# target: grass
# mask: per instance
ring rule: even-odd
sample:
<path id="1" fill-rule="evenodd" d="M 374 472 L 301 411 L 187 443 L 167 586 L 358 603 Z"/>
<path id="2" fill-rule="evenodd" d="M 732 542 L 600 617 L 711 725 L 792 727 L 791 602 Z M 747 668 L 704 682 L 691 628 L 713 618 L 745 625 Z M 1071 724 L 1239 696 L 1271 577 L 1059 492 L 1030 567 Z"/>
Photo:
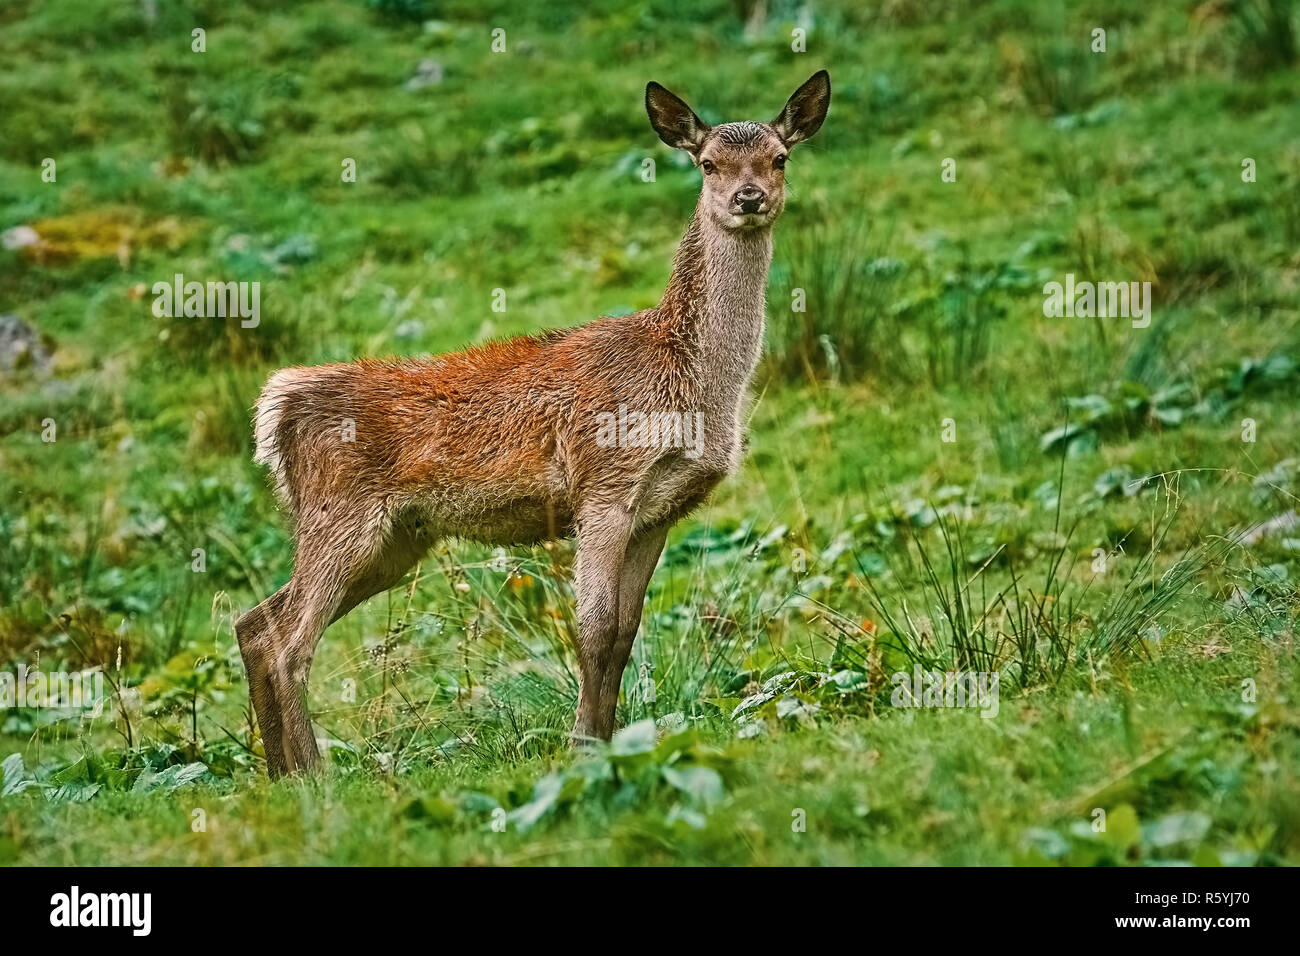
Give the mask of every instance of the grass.
<path id="1" fill-rule="evenodd" d="M 46 671 L 100 668 L 112 699 L 101 717 L 15 706 L 1 711 L 0 861 L 11 863 L 520 863 L 1293 864 L 1300 860 L 1300 705 L 1294 693 L 1299 532 L 1242 533 L 1296 507 L 1300 313 L 1294 305 L 1300 142 L 1295 130 L 1294 4 L 1273 0 L 1192 11 L 1175 2 L 1122 11 L 1109 2 L 783 6 L 676 2 L 510 5 L 329 0 L 291 11 L 261 3 L 125 5 L 89 0 L 18 1 L 0 11 L 0 55 L 17 66 L 0 79 L 0 231 L 28 224 L 44 246 L 0 251 L 0 313 L 18 313 L 51 343 L 54 367 L 0 373 L 0 660 Z M 266 782 L 230 620 L 287 579 L 290 545 L 264 475 L 250 463 L 249 407 L 271 369 L 368 355 L 423 354 L 654 304 L 698 190 L 698 175 L 655 140 L 639 105 L 649 78 L 684 94 L 707 121 L 769 115 L 818 67 L 834 75 L 832 114 L 817 139 L 795 151 L 769 292 L 768 336 L 743 468 L 673 534 L 653 583 L 619 712 L 626 730 L 610 748 L 577 756 L 564 743 L 576 689 L 569 543 L 511 553 L 453 543 L 327 632 L 313 673 L 311 707 L 331 760 L 320 780 Z M 174 275 L 262 282 L 262 324 L 154 317 L 149 289 Z M 1153 323 L 1044 317 L 1042 287 L 1070 271 L 1080 280 L 1153 282 Z M 998 673 L 999 709 L 896 706 L 894 676 L 921 668 Z M 791 53 L 789 31 L 810 17 L 809 53 Z M 1107 28 L 1107 53 L 1089 52 L 1094 27 Z M 492 27 L 506 29 L 507 53 L 490 53 Z M 194 26 L 205 28 L 207 53 L 189 52 Z"/>

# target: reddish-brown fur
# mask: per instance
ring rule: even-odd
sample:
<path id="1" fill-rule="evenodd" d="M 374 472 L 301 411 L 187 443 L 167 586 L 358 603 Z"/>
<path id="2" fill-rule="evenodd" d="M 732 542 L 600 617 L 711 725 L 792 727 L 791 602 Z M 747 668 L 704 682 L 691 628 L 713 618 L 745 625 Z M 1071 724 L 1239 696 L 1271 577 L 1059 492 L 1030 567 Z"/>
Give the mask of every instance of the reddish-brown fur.
<path id="1" fill-rule="evenodd" d="M 449 534 L 494 544 L 526 544 L 576 534 L 580 688 L 574 739 L 610 737 L 622 674 L 636 634 L 646 589 L 670 526 L 697 505 L 739 463 L 747 386 L 760 353 L 772 224 L 784 205 L 784 155 L 821 125 L 829 100 L 829 79 L 822 71 L 800 88 L 774 122 L 705 126 L 686 105 L 655 83 L 646 89 L 650 120 L 666 143 L 687 150 L 706 173 L 700 204 L 674 259 L 673 273 L 660 306 L 627 317 L 607 317 L 573 330 L 503 341 L 428 360 L 360 362 L 280 370 L 267 382 L 256 408 L 256 460 L 269 465 L 294 523 L 296 566 L 289 584 L 238 620 L 236 627 L 271 775 L 312 768 L 319 760 L 304 700 L 311 659 L 323 628 L 369 596 L 393 586 L 436 540 Z M 695 455 L 679 447 L 611 445 L 598 441 L 598 417 L 624 406 L 638 411 L 699 414 L 704 440 Z"/>

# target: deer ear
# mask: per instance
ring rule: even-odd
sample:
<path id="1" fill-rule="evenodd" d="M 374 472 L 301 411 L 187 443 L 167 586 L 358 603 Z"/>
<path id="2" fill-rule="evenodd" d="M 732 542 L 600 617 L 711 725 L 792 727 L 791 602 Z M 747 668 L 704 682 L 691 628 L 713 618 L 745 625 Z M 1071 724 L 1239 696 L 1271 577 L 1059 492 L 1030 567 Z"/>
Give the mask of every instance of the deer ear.
<path id="1" fill-rule="evenodd" d="M 646 109 L 652 126 L 663 142 L 673 148 L 682 149 L 694 154 L 701 148 L 711 127 L 703 122 L 684 101 L 657 83 L 651 81 L 646 88 Z"/>
<path id="2" fill-rule="evenodd" d="M 828 110 L 831 95 L 829 75 L 826 70 L 821 70 L 808 79 L 790 98 L 783 109 L 770 124 L 788 147 L 809 139 L 820 129 Z"/>

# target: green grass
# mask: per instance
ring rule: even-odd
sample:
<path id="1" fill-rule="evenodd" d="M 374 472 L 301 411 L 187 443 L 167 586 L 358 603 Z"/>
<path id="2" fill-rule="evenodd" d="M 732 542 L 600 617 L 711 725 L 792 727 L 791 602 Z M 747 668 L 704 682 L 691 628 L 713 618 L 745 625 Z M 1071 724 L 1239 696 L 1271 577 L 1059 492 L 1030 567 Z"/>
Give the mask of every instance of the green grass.
<path id="1" fill-rule="evenodd" d="M 334 772 L 317 781 L 272 784 L 250 776 L 170 793 L 105 793 L 84 804 L 64 803 L 25 812 L 7 850 L 25 861 L 54 864 L 293 864 L 531 863 L 1006 864 L 1029 861 L 1035 845 L 1031 824 L 1071 840 L 1071 823 L 1092 821 L 1094 808 L 1132 807 L 1147 827 L 1176 813 L 1204 813 L 1210 826 L 1190 843 L 1160 845 L 1149 838 L 1102 851 L 1109 861 L 1176 860 L 1211 853 L 1225 860 L 1278 861 L 1278 851 L 1300 838 L 1294 798 L 1298 760 L 1295 701 L 1253 709 L 1240 706 L 1236 645 L 1231 654 L 1213 660 L 1178 654 L 1125 673 L 1111 693 L 1042 693 L 1009 704 L 995 720 L 953 711 L 905 711 L 885 719 L 849 718 L 756 741 L 735 741 L 716 728 L 701 732 L 725 753 L 726 795 L 700 828 L 669 822 L 673 808 L 686 801 L 674 788 L 629 782 L 561 805 L 530 829 L 492 829 L 492 808 L 527 802 L 534 782 L 557 766 L 554 755 L 502 762 L 459 759 L 397 775 Z M 1260 681 L 1260 699 L 1283 700 L 1298 675 L 1292 660 Z M 1071 860 L 1086 859 L 1092 840 L 1075 837 Z M 206 832 L 191 832 L 196 808 L 206 814 Z M 797 810 L 805 811 L 806 830 L 793 831 Z"/>
<path id="2" fill-rule="evenodd" d="M 293 11 L 258 2 L 138 4 L 16 0 L 1 10 L 0 231 L 28 224 L 49 241 L 41 255 L 0 249 L 0 312 L 20 314 L 54 343 L 54 370 L 0 375 L 0 661 L 50 670 L 103 667 L 115 698 L 98 720 L 33 709 L 0 710 L 0 758 L 12 753 L 0 798 L 0 861 L 8 863 L 1143 863 L 1300 862 L 1300 719 L 1294 639 L 1300 530 L 1242 543 L 1239 532 L 1298 506 L 1300 190 L 1294 4 L 1273 0 L 1198 12 L 1183 4 L 813 4 L 807 54 L 789 48 L 803 5 L 710 3 L 496 4 L 319 2 Z M 312 677 L 312 714 L 333 745 L 321 780 L 266 782 L 230 621 L 289 576 L 289 541 L 263 473 L 251 464 L 248 409 L 271 369 L 368 355 L 423 354 L 654 304 L 698 190 L 698 175 L 656 140 L 640 105 L 649 78 L 682 93 L 707 121 L 770 116 L 807 75 L 824 65 L 834 77 L 832 112 L 817 139 L 795 151 L 769 292 L 768 340 L 743 468 L 670 536 L 624 685 L 621 722 L 660 721 L 659 744 L 635 727 L 610 754 L 572 755 L 564 741 L 575 692 L 570 544 L 506 554 L 454 543 L 327 632 Z M 262 326 L 152 316 L 149 288 L 173 275 L 262 282 Z M 998 670 L 1000 711 L 893 707 L 889 675 L 914 663 Z M 1043 282 L 1077 279 L 1153 282 L 1153 323 L 1043 317 Z M 442 66 L 442 82 L 413 90 L 405 84 L 426 58 Z M 1107 28 L 1107 53 L 1088 52 L 1095 26 Z M 507 30 L 507 53 L 490 53 L 491 28 Z M 207 53 L 189 52 L 194 27 L 206 28 Z M 57 160 L 57 183 L 41 182 L 44 158 Z"/>

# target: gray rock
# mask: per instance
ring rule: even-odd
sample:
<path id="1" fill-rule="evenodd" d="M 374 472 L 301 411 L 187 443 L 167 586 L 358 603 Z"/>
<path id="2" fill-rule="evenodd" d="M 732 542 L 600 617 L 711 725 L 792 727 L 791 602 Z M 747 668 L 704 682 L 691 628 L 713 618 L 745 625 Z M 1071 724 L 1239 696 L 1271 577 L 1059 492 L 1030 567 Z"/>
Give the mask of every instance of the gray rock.
<path id="1" fill-rule="evenodd" d="M 418 64 L 415 75 L 408 79 L 405 85 L 408 90 L 414 91 L 441 83 L 444 77 L 444 68 L 438 61 L 431 59 L 424 59 Z"/>
<path id="2" fill-rule="evenodd" d="M 41 241 L 39 236 L 31 227 L 24 225 L 11 228 L 0 234 L 0 243 L 5 249 L 14 250 L 39 245 Z"/>

